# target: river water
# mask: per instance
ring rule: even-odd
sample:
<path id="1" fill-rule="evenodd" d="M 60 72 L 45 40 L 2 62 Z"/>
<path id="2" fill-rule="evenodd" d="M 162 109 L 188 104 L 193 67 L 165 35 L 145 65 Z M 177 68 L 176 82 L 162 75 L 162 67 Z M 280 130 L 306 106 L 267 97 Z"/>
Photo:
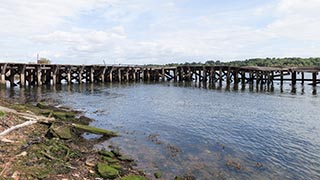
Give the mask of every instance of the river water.
<path id="1" fill-rule="evenodd" d="M 162 83 L 132 83 L 128 84 L 82 85 L 63 86 L 55 88 L 48 87 L 20 90 L 20 88 L 0 90 L 1 96 L 23 101 L 37 101 L 45 99 L 54 99 L 57 103 L 83 111 L 87 116 L 96 119 L 91 125 L 117 131 L 122 135 L 98 145 L 97 148 L 106 148 L 111 145 L 119 147 L 123 153 L 129 154 L 136 159 L 138 168 L 143 168 L 151 179 L 154 172 L 161 171 L 164 179 L 172 179 L 177 175 L 192 175 L 199 179 L 320 179 L 320 98 L 316 93 L 320 88 L 312 88 L 308 86 L 299 86 L 293 92 L 290 86 L 276 87 L 273 92 L 243 89 L 237 90 L 227 88 L 209 89 L 195 87 L 194 84 Z"/>

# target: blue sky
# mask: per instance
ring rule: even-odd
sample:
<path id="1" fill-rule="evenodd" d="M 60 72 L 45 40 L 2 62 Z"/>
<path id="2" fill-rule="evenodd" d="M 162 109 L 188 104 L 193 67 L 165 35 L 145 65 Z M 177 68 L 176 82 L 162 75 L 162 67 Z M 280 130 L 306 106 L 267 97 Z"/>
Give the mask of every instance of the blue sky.
<path id="1" fill-rule="evenodd" d="M 174 62 L 217 60 L 225 61 L 246 59 L 256 57 L 320 57 L 320 0 L 225 0 L 165 0 L 161 1 L 151 0 L 51 0 L 31 0 L 27 1 L 15 0 L 3 0 L 0 9 L 0 61 L 27 62 L 35 61 L 38 53 L 41 57 L 50 58 L 53 63 L 100 64 L 104 61 L 108 64 L 163 64 Z"/>

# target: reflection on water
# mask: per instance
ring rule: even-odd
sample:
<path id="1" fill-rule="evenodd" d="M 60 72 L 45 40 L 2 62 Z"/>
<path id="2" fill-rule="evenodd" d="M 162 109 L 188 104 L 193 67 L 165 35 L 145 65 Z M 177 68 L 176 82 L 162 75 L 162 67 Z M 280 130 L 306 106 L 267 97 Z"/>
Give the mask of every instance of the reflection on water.
<path id="1" fill-rule="evenodd" d="M 93 125 L 118 131 L 123 135 L 101 144 L 97 148 L 106 147 L 110 145 L 119 146 L 124 153 L 132 154 L 134 158 L 138 159 L 138 167 L 144 168 L 150 176 L 157 171 L 162 171 L 165 179 L 171 179 L 176 175 L 191 174 L 200 179 L 320 179 L 320 125 L 319 116 L 320 101 L 317 96 L 317 87 L 298 85 L 294 87 L 288 84 L 281 87 L 263 86 L 252 84 L 225 87 L 217 85 L 199 88 L 199 84 L 189 83 L 172 83 L 150 84 L 139 83 L 137 84 L 113 84 L 97 85 L 87 84 L 79 85 L 18 89 L 4 89 L 0 91 L 2 97 L 7 97 L 22 102 L 46 100 L 56 101 L 83 111 L 89 116 L 97 120 Z"/>

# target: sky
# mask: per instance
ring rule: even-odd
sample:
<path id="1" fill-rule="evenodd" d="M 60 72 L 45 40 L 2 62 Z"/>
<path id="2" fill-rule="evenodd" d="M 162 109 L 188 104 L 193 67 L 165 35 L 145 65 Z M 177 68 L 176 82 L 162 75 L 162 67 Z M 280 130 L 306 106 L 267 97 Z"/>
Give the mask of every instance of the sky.
<path id="1" fill-rule="evenodd" d="M 39 0 L 1 0 L 0 13 L 0 62 L 35 62 L 38 56 L 50 59 L 52 63 L 73 64 L 161 64 L 176 62 L 204 62 L 208 60 L 218 60 L 222 61 L 241 60 L 252 58 L 277 57 L 320 57 L 320 0 L 160 0 Z"/>

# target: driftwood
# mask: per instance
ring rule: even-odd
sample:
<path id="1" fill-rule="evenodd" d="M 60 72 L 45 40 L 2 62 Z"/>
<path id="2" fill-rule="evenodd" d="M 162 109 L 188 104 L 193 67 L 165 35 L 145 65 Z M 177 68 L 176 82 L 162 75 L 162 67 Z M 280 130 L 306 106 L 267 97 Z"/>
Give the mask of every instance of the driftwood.
<path id="1" fill-rule="evenodd" d="M 34 124 L 39 122 L 40 123 L 49 123 L 55 120 L 53 119 L 55 118 L 49 118 L 26 113 L 22 113 L 15 111 L 15 110 L 0 106 L 0 110 L 2 110 L 6 112 L 17 114 L 20 118 L 24 119 L 28 120 L 27 121 L 21 124 L 11 127 L 7 129 L 2 132 L 0 132 L 0 137 L 4 136 L 13 131 L 20 128 Z M 2 141 L 3 138 L 0 139 Z"/>
<path id="2" fill-rule="evenodd" d="M 33 120 L 29 120 L 31 121 L 27 121 L 21 124 L 11 127 L 0 133 L 0 137 L 3 136 L 4 136 L 11 132 L 12 131 L 13 131 L 20 128 L 34 124 L 38 122 L 39 121 Z"/>

